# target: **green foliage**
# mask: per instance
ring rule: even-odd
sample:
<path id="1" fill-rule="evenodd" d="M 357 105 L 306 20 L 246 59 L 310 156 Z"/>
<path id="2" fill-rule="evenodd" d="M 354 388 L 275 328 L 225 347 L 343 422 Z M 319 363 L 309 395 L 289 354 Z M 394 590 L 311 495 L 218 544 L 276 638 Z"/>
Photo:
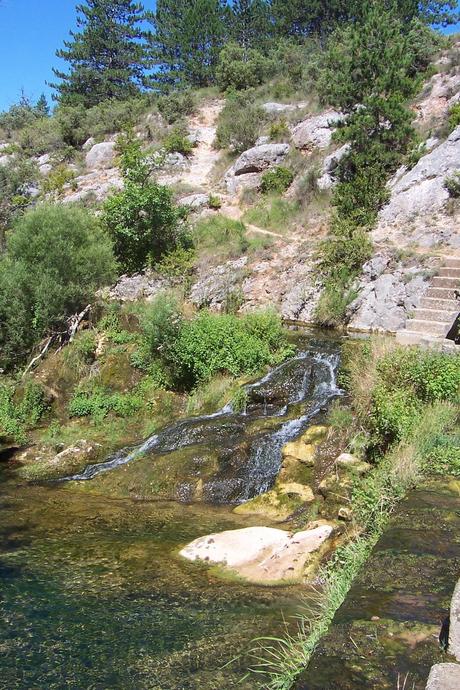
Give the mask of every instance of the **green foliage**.
<path id="1" fill-rule="evenodd" d="M 290 170 L 282 166 L 278 166 L 273 169 L 267 171 L 262 175 L 261 186 L 261 191 L 264 193 L 276 193 L 281 194 L 285 192 L 293 182 L 294 176 Z"/>
<path id="2" fill-rule="evenodd" d="M 330 236 L 320 244 L 318 256 L 320 273 L 328 280 L 332 281 L 337 285 L 345 286 L 359 273 L 364 262 L 370 258 L 372 246 L 367 233 L 363 230 L 355 227 L 353 223 L 336 217 L 332 222 Z"/>
<path id="3" fill-rule="evenodd" d="M 172 354 L 183 324 L 183 318 L 180 304 L 174 293 L 168 292 L 164 292 L 159 294 L 152 302 L 146 305 L 140 316 L 140 323 L 144 346 L 144 350 L 151 361 L 157 358 L 169 363 L 173 357 Z"/>
<path id="4" fill-rule="evenodd" d="M 194 247 L 184 246 L 178 246 L 173 249 L 162 257 L 161 261 L 157 264 L 156 268 L 159 273 L 171 277 L 182 278 L 184 281 L 192 272 L 196 257 L 196 253 Z"/>
<path id="5" fill-rule="evenodd" d="M 75 179 L 75 173 L 68 166 L 61 164 L 51 171 L 49 175 L 42 181 L 42 188 L 44 193 L 51 193 L 55 192 L 59 194 L 61 193 L 65 185 L 71 182 Z"/>
<path id="6" fill-rule="evenodd" d="M 221 148 L 228 148 L 237 153 L 242 152 L 253 146 L 258 137 L 265 118 L 265 113 L 259 107 L 255 105 L 248 93 L 242 94 L 232 94 L 228 96 L 224 107 L 219 116 L 216 137 L 217 145 Z"/>
<path id="7" fill-rule="evenodd" d="M 27 207 L 31 200 L 31 190 L 38 177 L 38 171 L 36 165 L 22 156 L 16 156 L 0 167 L 0 255 L 5 249 L 6 233 L 16 217 L 20 215 Z"/>
<path id="8" fill-rule="evenodd" d="M 7 111 L 0 113 L 0 128 L 9 139 L 16 132 L 26 127 L 37 123 L 41 120 L 47 118 L 49 114 L 49 109 L 47 105 L 46 98 L 42 95 L 36 105 L 32 104 L 30 100 L 23 93 L 18 103 L 11 106 Z"/>
<path id="9" fill-rule="evenodd" d="M 297 201 L 292 201 L 275 196 L 265 199 L 254 207 L 248 209 L 244 216 L 245 222 L 280 233 L 286 230 L 290 222 L 297 217 L 300 210 L 300 205 Z"/>
<path id="10" fill-rule="evenodd" d="M 287 123 L 285 119 L 281 119 L 270 124 L 269 135 L 271 140 L 278 142 L 287 140 L 290 136 L 290 132 Z"/>
<path id="11" fill-rule="evenodd" d="M 163 141 L 163 147 L 167 153 L 180 153 L 187 156 L 193 151 L 193 145 L 187 137 L 187 133 L 184 127 L 176 126 L 169 132 Z"/>
<path id="12" fill-rule="evenodd" d="M 219 57 L 219 61 L 216 72 L 216 82 L 218 87 L 223 91 L 230 90 L 243 90 L 257 86 L 263 83 L 270 76 L 275 72 L 275 66 L 273 61 L 257 50 L 249 48 L 248 50 L 235 43 L 229 42 L 222 50 Z"/>
<path id="13" fill-rule="evenodd" d="M 60 81 L 54 85 L 58 92 L 61 103 L 90 107 L 110 99 L 122 100 L 138 95 L 141 87 L 147 84 L 145 69 L 151 65 L 146 42 L 150 35 L 142 28 L 142 23 L 149 17 L 142 6 L 129 0 L 86 0 L 86 4 L 77 5 L 77 25 L 80 31 L 71 33 L 71 39 L 64 42 L 65 48 L 57 51 L 57 56 L 67 62 L 69 66 L 68 73 L 54 68 L 54 73 Z"/>
<path id="14" fill-rule="evenodd" d="M 119 155 L 118 164 L 124 179 L 131 182 L 142 185 L 146 183 L 151 173 L 152 166 L 139 141 L 135 136 L 132 129 L 128 129 L 117 137 L 116 148 Z"/>
<path id="15" fill-rule="evenodd" d="M 158 84 L 166 88 L 189 85 L 203 87 L 213 83 L 220 50 L 224 42 L 226 8 L 223 0 L 157 0 L 155 13 L 153 17 L 154 33 L 152 40 L 153 57 L 158 68 L 155 79 Z"/>
<path id="16" fill-rule="evenodd" d="M 96 422 L 101 422 L 109 413 L 113 413 L 117 416 L 122 417 L 130 417 L 142 408 L 143 402 L 142 395 L 137 391 L 126 393 L 112 392 L 107 388 L 99 384 L 90 382 L 89 384 L 83 384 L 78 387 L 68 405 L 68 412 L 70 417 L 90 417 Z"/>
<path id="17" fill-rule="evenodd" d="M 245 50 L 256 48 L 264 48 L 268 47 L 272 38 L 273 30 L 273 26 L 271 20 L 269 3 L 264 0 L 234 0 L 231 4 L 229 16 L 229 32 L 232 39 Z"/>
<path id="18" fill-rule="evenodd" d="M 332 328 L 340 326 L 346 322 L 347 308 L 352 301 L 357 297 L 357 292 L 352 289 L 346 289 L 346 287 L 340 279 L 331 278 L 326 281 L 315 311 L 315 319 L 318 324 L 325 327 Z M 345 282 L 348 284 L 349 280 Z"/>
<path id="19" fill-rule="evenodd" d="M 80 310 L 93 299 L 95 290 L 113 279 L 115 272 L 115 265 L 110 241 L 101 230 L 96 219 L 83 209 L 64 205 L 41 205 L 23 216 L 16 224 L 13 232 L 8 237 L 6 255 L 1 259 L 0 280 L 0 336 L 1 366 L 10 366 L 22 362 L 29 350 L 49 332 L 61 329 L 66 318 Z"/>
<path id="20" fill-rule="evenodd" d="M 193 92 L 189 90 L 183 91 L 176 91 L 160 96 L 157 103 L 159 111 L 169 124 L 172 124 L 181 119 L 194 113 L 196 109 L 196 102 Z"/>
<path id="21" fill-rule="evenodd" d="M 27 439 L 26 433 L 28 429 L 32 428 L 39 422 L 46 410 L 46 402 L 44 392 L 40 385 L 33 382 L 28 382 L 22 391 L 16 391 L 13 385 L 6 383 L 0 383 L 0 440 L 11 441 L 18 443 L 25 443 Z"/>
<path id="22" fill-rule="evenodd" d="M 195 245 L 198 250 L 202 250 L 206 249 L 210 250 L 219 248 L 228 257 L 235 257 L 239 256 L 247 250 L 249 245 L 248 241 L 245 235 L 245 226 L 240 221 L 236 221 L 216 213 L 214 216 L 200 220 L 193 229 L 192 238 Z"/>
<path id="23" fill-rule="evenodd" d="M 124 189 L 108 198 L 104 205 L 102 220 L 103 224 L 113 241 L 115 254 L 122 268 L 131 272 L 141 270 L 148 264 L 153 265 L 170 251 L 182 243 L 183 234 L 180 224 L 182 213 L 180 209 L 174 205 L 172 193 L 168 188 L 149 181 L 141 183 L 127 179 Z M 133 170 L 130 176 L 137 177 L 137 171 Z"/>
<path id="24" fill-rule="evenodd" d="M 245 411 L 248 403 L 249 398 L 248 393 L 246 389 L 242 387 L 239 387 L 233 396 L 231 402 L 232 409 L 234 413 L 241 413 Z"/>
<path id="25" fill-rule="evenodd" d="M 211 209 L 215 210 L 219 210 L 222 206 L 222 202 L 220 198 L 216 195 L 211 194 L 209 197 L 208 204 Z"/>
<path id="26" fill-rule="evenodd" d="M 172 352 L 172 365 L 174 375 L 178 383 L 188 389 L 203 381 L 209 381 L 215 374 L 223 373 L 238 376 L 244 373 L 255 374 L 261 367 L 279 360 L 288 351 L 281 349 L 284 343 L 280 320 L 273 316 L 261 319 L 252 315 L 241 319 L 232 315 L 214 315 L 203 311 L 193 320 L 184 322 Z"/>
<path id="27" fill-rule="evenodd" d="M 460 198 L 460 171 L 457 171 L 445 179 L 444 186 L 447 190 L 451 198 Z"/>
<path id="28" fill-rule="evenodd" d="M 460 103 L 455 103 L 457 104 L 453 105 L 449 111 L 449 117 L 448 119 L 450 132 L 460 125 Z"/>

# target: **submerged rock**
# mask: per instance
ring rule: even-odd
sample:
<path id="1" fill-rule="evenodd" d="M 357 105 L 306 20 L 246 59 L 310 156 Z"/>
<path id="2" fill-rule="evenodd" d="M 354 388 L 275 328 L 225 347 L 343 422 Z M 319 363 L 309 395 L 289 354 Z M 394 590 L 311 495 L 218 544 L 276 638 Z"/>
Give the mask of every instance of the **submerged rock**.
<path id="1" fill-rule="evenodd" d="M 331 536 L 334 528 L 330 525 L 323 525 L 314 529 L 293 534 L 279 529 L 264 527 L 252 527 L 227 531 L 198 538 L 183 549 L 179 554 L 190 561 L 200 561 L 212 564 L 218 564 L 231 571 L 250 582 L 268 584 L 302 579 L 305 568 L 313 553 L 318 552 Z"/>

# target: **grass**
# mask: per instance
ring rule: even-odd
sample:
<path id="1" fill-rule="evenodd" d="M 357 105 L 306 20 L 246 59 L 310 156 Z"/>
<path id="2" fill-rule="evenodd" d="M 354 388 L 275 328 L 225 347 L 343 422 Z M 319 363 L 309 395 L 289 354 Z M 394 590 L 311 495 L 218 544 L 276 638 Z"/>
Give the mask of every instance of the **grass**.
<path id="1" fill-rule="evenodd" d="M 218 256 L 219 260 L 224 260 L 239 257 L 247 251 L 249 244 L 245 236 L 246 229 L 243 223 L 226 217 L 220 214 L 217 214 L 211 217 L 198 221 L 193 230 L 193 240 L 198 252 L 202 254 L 210 253 L 214 257 Z"/>
<path id="2" fill-rule="evenodd" d="M 295 223 L 298 219 L 301 208 L 298 202 L 284 199 L 278 196 L 273 196 L 261 201 L 255 206 L 247 210 L 243 217 L 244 222 L 281 234 L 287 232 Z"/>
<path id="3" fill-rule="evenodd" d="M 235 389 L 236 383 L 233 377 L 218 375 L 210 381 L 202 384 L 193 390 L 188 398 L 186 408 L 186 414 L 190 416 L 200 414 L 213 412 L 222 407 L 230 400 Z"/>

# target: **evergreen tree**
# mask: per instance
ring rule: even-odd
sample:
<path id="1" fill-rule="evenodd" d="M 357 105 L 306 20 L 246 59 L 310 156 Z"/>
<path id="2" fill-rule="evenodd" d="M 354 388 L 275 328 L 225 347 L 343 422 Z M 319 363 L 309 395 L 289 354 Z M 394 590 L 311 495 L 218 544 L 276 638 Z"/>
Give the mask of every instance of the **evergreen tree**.
<path id="1" fill-rule="evenodd" d="M 52 85 L 58 90 L 60 102 L 67 105 L 82 104 L 86 107 L 91 107 L 105 100 L 112 99 L 125 99 L 138 94 L 141 87 L 146 85 L 147 81 L 145 71 L 149 64 L 147 40 L 150 36 L 142 27 L 142 22 L 149 17 L 142 5 L 131 0 L 85 0 L 86 4 L 77 5 L 77 25 L 81 31 L 71 33 L 71 40 L 64 42 L 65 48 L 57 51 L 57 56 L 67 61 L 71 65 L 68 74 L 59 70 L 54 70 L 55 74 L 62 82 Z"/>
<path id="2" fill-rule="evenodd" d="M 152 53 L 159 70 L 155 77 L 158 84 L 169 86 L 179 85 L 206 86 L 213 83 L 220 50 L 225 40 L 228 9 L 224 0 L 158 0 L 153 22 L 155 31 L 152 41 Z"/>
<path id="3" fill-rule="evenodd" d="M 40 117 L 48 117 L 50 114 L 50 110 L 45 94 L 42 94 L 38 100 L 35 107 L 36 114 Z"/>
<path id="4" fill-rule="evenodd" d="M 260 48 L 266 45 L 272 33 L 272 26 L 270 20 L 270 13 L 268 3 L 264 0 L 235 0 L 232 5 L 230 16 L 230 32 L 232 39 L 236 41 L 240 46 L 246 50 L 253 48 Z"/>

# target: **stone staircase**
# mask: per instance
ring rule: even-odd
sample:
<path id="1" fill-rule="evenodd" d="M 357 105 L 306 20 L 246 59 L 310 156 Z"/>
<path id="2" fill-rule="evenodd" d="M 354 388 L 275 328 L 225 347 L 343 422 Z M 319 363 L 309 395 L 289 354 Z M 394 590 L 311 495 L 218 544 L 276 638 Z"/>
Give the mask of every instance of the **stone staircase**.
<path id="1" fill-rule="evenodd" d="M 405 329 L 397 332 L 396 337 L 398 343 L 409 345 L 422 345 L 433 346 L 442 345 L 455 347 L 453 341 L 445 340 L 460 311 L 460 299 L 456 299 L 455 292 L 460 292 L 460 258 L 445 256 L 441 258 L 442 264 L 436 276 L 432 278 L 429 288 L 421 299 L 419 307 L 413 313 L 413 317 L 407 320 Z"/>

